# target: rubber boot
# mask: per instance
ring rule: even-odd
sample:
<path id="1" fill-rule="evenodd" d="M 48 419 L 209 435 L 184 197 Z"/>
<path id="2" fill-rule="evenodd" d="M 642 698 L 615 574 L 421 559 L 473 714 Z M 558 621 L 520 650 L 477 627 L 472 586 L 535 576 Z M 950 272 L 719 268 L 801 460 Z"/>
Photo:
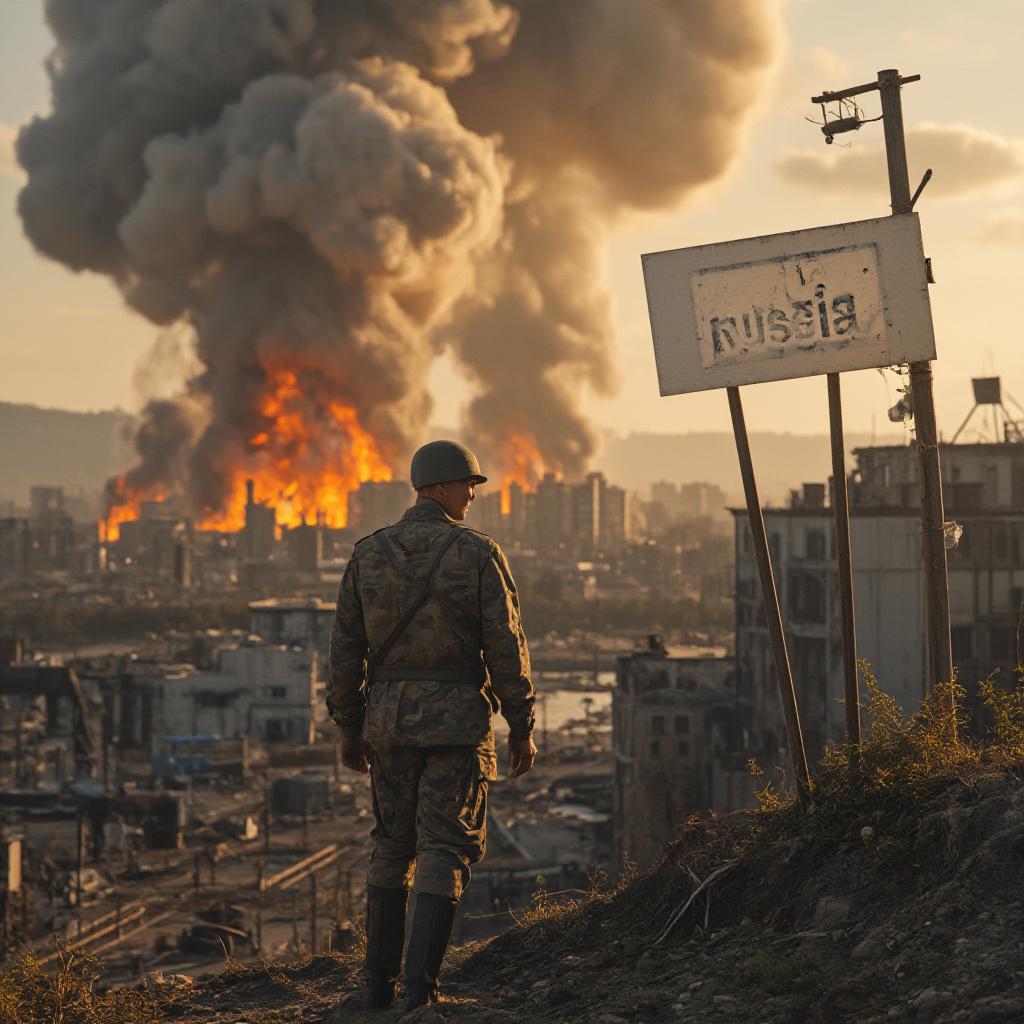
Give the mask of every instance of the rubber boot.
<path id="1" fill-rule="evenodd" d="M 406 956 L 405 975 L 406 1012 L 428 1003 L 437 1002 L 439 988 L 438 979 L 442 963 L 451 937 L 458 901 L 452 898 L 417 892 Z"/>
<path id="2" fill-rule="evenodd" d="M 400 971 L 404 939 L 408 889 L 393 889 L 367 885 L 367 914 L 366 925 L 367 943 L 365 965 L 367 977 L 366 1004 L 369 1009 L 387 1008 L 394 1001 L 396 984 Z"/>

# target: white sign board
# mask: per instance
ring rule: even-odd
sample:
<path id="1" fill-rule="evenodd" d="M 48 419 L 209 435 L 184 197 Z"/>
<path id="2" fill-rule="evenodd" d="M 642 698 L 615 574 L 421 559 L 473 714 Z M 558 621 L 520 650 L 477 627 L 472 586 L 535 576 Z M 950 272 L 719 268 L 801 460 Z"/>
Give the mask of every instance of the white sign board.
<path id="1" fill-rule="evenodd" d="M 927 285 L 927 271 L 916 213 L 644 255 L 642 259 L 661 393 L 666 395 L 933 359 L 935 348 Z"/>

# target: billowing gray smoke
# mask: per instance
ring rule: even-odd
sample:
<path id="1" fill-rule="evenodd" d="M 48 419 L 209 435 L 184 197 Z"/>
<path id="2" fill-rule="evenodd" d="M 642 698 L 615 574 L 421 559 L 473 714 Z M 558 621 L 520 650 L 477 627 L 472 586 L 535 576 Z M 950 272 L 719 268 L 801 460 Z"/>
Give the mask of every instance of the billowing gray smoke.
<path id="1" fill-rule="evenodd" d="M 139 467 L 129 475 L 128 489 L 184 490 L 198 513 L 222 509 L 234 469 L 291 465 L 299 473 L 337 464 L 352 441 L 335 409 L 348 406 L 398 469 L 431 413 L 424 378 L 437 353 L 448 346 L 479 388 L 468 414 L 471 438 L 492 458 L 507 459 L 511 436 L 533 441 L 546 466 L 573 475 L 583 469 L 596 441 L 578 405 L 584 386 L 606 391 L 613 385 L 609 306 L 602 269 L 607 231 L 621 210 L 666 206 L 722 172 L 734 152 L 758 79 L 776 51 L 775 13 L 758 0 L 49 0 L 45 10 L 58 44 L 50 62 L 54 109 L 22 130 L 17 153 L 29 176 L 19 202 L 27 232 L 40 250 L 70 266 L 111 274 L 131 305 L 158 324 L 186 323 L 193 329 L 202 368 L 180 400 L 151 402 L 138 429 Z M 269 433 L 267 396 L 293 373 L 287 401 L 298 405 L 310 437 Z"/>

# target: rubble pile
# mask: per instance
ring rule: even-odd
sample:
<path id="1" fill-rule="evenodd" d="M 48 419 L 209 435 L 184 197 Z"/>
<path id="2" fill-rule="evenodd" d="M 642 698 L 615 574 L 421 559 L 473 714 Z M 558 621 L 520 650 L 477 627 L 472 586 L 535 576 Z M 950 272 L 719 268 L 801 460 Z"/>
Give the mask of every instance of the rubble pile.
<path id="1" fill-rule="evenodd" d="M 983 1024 L 1024 1020 L 1024 791 L 1017 769 L 1002 769 L 978 778 L 943 778 L 926 786 L 909 811 L 880 799 L 873 809 L 868 801 L 835 833 L 789 808 L 691 820 L 682 827 L 657 868 L 572 904 L 540 896 L 515 929 L 487 942 L 467 944 L 454 952 L 446 974 L 447 1001 L 406 1018 L 412 1024 L 434 1024 L 446 1018 L 469 1024 L 528 1019 L 532 1024 L 731 1021 L 773 1024 L 902 1021 Z M 358 958 L 354 955 L 323 955 L 299 965 L 232 970 L 209 982 L 167 983 L 162 1001 L 168 1018 L 206 1024 L 330 1021 L 338 996 L 358 985 Z M 398 1010 L 366 1015 L 366 1020 L 387 1021 L 401 1017 Z"/>

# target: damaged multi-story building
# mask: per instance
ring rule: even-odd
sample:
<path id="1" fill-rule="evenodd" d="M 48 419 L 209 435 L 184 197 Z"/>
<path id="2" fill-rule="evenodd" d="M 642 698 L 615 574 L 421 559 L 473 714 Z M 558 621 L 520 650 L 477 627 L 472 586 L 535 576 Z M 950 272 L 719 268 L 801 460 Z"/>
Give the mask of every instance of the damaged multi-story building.
<path id="1" fill-rule="evenodd" d="M 616 775 L 616 848 L 642 864 L 650 861 L 686 814 L 708 809 L 723 811 L 752 804 L 753 784 L 746 762 L 753 757 L 763 768 L 786 770 L 790 760 L 773 656 L 746 509 L 733 509 L 735 562 L 735 660 L 676 657 L 660 646 L 620 658 L 614 700 Z M 1020 639 L 1024 605 L 1024 433 L 1002 404 L 998 379 L 975 380 L 976 408 L 995 405 L 995 431 L 957 443 L 964 429 L 940 448 L 947 531 L 952 650 L 958 677 L 977 711 L 979 680 L 992 676 L 1010 682 L 1024 658 Z M 881 686 L 909 715 L 919 708 L 930 678 L 925 642 L 925 602 L 917 446 L 911 442 L 855 449 L 849 484 L 858 656 L 872 666 Z M 792 493 L 788 505 L 763 509 L 808 758 L 814 763 L 826 744 L 842 740 L 845 729 L 844 682 L 833 507 L 829 483 L 808 483 Z"/>
<path id="2" fill-rule="evenodd" d="M 940 452 L 948 543 L 948 565 L 953 663 L 972 700 L 977 698 L 976 682 L 995 672 L 1010 681 L 1023 656 L 1018 644 L 1024 604 L 1024 445 L 1018 424 L 1004 413 L 998 434 L 964 443 L 941 443 Z M 925 645 L 925 603 L 917 445 L 913 443 L 857 448 L 849 486 L 858 657 L 869 662 L 883 690 L 893 695 L 908 715 L 918 708 L 930 678 Z M 818 483 L 794 492 L 787 507 L 763 509 L 808 755 L 815 759 L 825 743 L 840 740 L 844 732 L 842 646 L 835 551 L 834 512 L 826 485 Z M 785 731 L 746 511 L 735 509 L 737 671 L 752 699 L 752 723 L 760 746 L 777 749 L 777 764 L 787 763 Z M 997 378 L 975 381 L 976 396 L 1000 396 Z"/>
<path id="3" fill-rule="evenodd" d="M 14 512 L 0 519 L 0 585 L 7 584 L 45 574 L 88 573 L 95 567 L 96 549 L 96 522 L 83 509 L 84 501 L 68 497 L 61 486 L 31 486 L 29 508 L 22 513 Z"/>
<path id="4" fill-rule="evenodd" d="M 214 736 L 227 740 L 245 738 L 266 743 L 312 744 L 323 719 L 323 685 L 319 678 L 317 652 L 293 646 L 268 644 L 253 636 L 239 643 L 223 642 L 214 647 L 207 667 L 116 658 L 108 664 L 82 664 L 78 673 L 103 704 L 108 738 L 118 747 L 154 753 L 165 737 Z"/>
<path id="5" fill-rule="evenodd" d="M 753 792 L 752 779 L 746 765 L 748 695 L 740 691 L 733 658 L 718 655 L 695 656 L 666 647 L 659 636 L 650 636 L 646 647 L 618 657 L 613 702 L 613 735 L 614 773 L 613 788 L 614 856 L 618 865 L 630 860 L 642 867 L 650 866 L 680 823 L 690 814 L 710 808 L 726 811 L 750 805 Z"/>

